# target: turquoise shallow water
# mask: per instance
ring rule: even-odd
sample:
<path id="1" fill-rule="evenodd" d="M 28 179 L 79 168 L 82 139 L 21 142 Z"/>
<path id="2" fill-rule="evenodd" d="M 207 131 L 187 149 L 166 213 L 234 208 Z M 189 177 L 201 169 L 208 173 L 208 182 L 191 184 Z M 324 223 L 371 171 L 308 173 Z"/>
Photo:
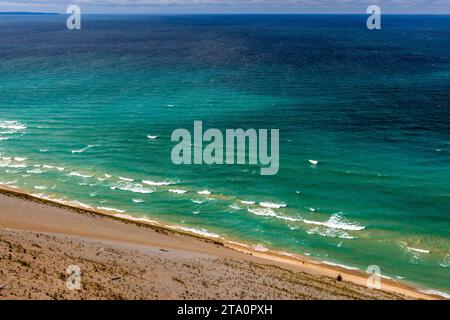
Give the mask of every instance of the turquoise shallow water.
<path id="1" fill-rule="evenodd" d="M 450 292 L 450 153 L 449 128 L 450 16 L 387 16 L 379 33 L 365 30 L 365 16 L 86 16 L 80 33 L 66 31 L 64 17 L 51 17 L 0 17 L 0 24 L 0 127 L 0 182 L 40 196 L 168 223 L 203 233 L 253 245 L 260 250 L 266 248 L 310 255 L 331 262 L 365 270 L 370 265 L 378 265 L 384 275 L 409 281 L 445 292 Z M 172 130 L 179 128 L 193 129 L 193 120 L 202 120 L 205 128 L 280 128 L 280 170 L 277 176 L 260 176 L 258 167 L 249 165 L 219 166 L 194 165 L 176 166 L 170 160 Z M 320 162 L 315 166 L 310 163 L 311 158 Z"/>

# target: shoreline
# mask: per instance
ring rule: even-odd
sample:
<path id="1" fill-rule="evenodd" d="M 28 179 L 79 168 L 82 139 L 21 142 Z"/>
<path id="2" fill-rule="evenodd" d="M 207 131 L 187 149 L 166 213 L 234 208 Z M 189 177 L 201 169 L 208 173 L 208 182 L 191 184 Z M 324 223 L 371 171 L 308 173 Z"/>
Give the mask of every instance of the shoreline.
<path id="1" fill-rule="evenodd" d="M 34 196 L 19 189 L 2 186 L 0 188 L 0 194 L 10 197 L 61 209 L 74 213 L 85 215 L 91 215 L 114 220 L 127 224 L 131 223 L 139 227 L 145 227 L 161 233 L 169 233 L 175 235 L 187 236 L 195 240 L 204 242 L 230 250 L 232 250 L 240 254 L 257 258 L 269 264 L 276 264 L 286 269 L 301 270 L 301 271 L 314 276 L 323 276 L 335 279 L 340 275 L 344 280 L 359 286 L 366 286 L 366 282 L 368 275 L 361 270 L 342 266 L 326 261 L 320 261 L 310 257 L 276 250 L 259 251 L 254 249 L 251 245 L 235 242 L 229 239 L 210 237 L 193 232 L 186 229 L 181 229 L 173 225 L 166 225 L 161 222 L 148 219 L 138 218 L 128 214 L 113 213 L 103 210 L 98 210 L 88 209 L 76 206 Z M 428 288 L 423 288 L 401 281 L 389 279 L 383 277 L 381 281 L 381 290 L 373 290 L 403 295 L 408 299 L 424 299 L 428 300 L 441 299 L 445 299 L 444 297 L 429 293 L 424 293 L 423 290 L 433 290 Z M 129 243 L 136 243 L 129 238 Z"/>

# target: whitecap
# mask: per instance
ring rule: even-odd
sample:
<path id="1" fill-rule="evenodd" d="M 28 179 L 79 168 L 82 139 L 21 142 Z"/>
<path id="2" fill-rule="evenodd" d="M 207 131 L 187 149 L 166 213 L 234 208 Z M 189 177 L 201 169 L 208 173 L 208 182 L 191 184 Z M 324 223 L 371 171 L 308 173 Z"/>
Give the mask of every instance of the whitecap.
<path id="1" fill-rule="evenodd" d="M 168 181 L 159 182 L 148 180 L 142 180 L 142 183 L 152 186 L 165 186 L 172 185 L 176 184 L 176 182 L 172 182 Z"/>
<path id="2" fill-rule="evenodd" d="M 357 223 L 348 222 L 341 214 L 333 214 L 329 219 L 328 221 L 324 222 L 317 221 L 304 219 L 303 222 L 307 224 L 310 224 L 323 226 L 334 229 L 338 229 L 354 231 L 360 231 L 365 229 L 365 227 L 361 226 Z"/>
<path id="3" fill-rule="evenodd" d="M 240 200 L 240 201 L 242 204 L 251 205 L 255 204 L 255 202 L 254 201 L 250 201 Z"/>
<path id="4" fill-rule="evenodd" d="M 140 199 L 133 199 L 131 200 L 135 203 L 141 203 L 146 202 L 144 200 Z"/>
<path id="5" fill-rule="evenodd" d="M 41 167 L 49 169 L 53 169 L 56 167 L 49 165 L 44 165 Z"/>
<path id="6" fill-rule="evenodd" d="M 204 190 L 196 192 L 201 195 L 210 195 L 211 193 L 211 192 L 207 190 Z"/>
<path id="7" fill-rule="evenodd" d="M 317 227 L 307 230 L 306 232 L 311 235 L 319 235 L 325 237 L 338 238 L 351 240 L 356 238 L 346 232 L 342 230 L 333 229 L 327 228 L 324 230 L 322 230 Z"/>
<path id="8" fill-rule="evenodd" d="M 91 178 L 92 176 L 93 175 L 89 175 L 83 174 L 82 173 L 75 171 L 73 171 L 69 173 L 68 176 L 75 176 L 83 178 Z"/>
<path id="9" fill-rule="evenodd" d="M 241 210 L 242 208 L 237 205 L 231 204 L 233 205 L 229 205 L 230 208 L 236 210 Z"/>
<path id="10" fill-rule="evenodd" d="M 277 213 L 270 209 L 265 209 L 251 208 L 247 208 L 248 212 L 255 214 L 255 215 L 264 216 L 276 217 L 277 215 Z"/>
<path id="11" fill-rule="evenodd" d="M 155 190 L 147 188 L 140 184 L 135 184 L 127 182 L 120 182 L 110 187 L 113 190 L 119 189 L 119 190 L 132 192 L 136 193 L 149 194 L 154 192 Z"/>
<path id="12" fill-rule="evenodd" d="M 150 140 L 154 140 L 158 138 L 158 136 L 156 135 L 147 135 L 147 138 Z"/>
<path id="13" fill-rule="evenodd" d="M 309 160 L 307 161 L 313 165 L 317 165 L 319 162 L 316 160 Z"/>
<path id="14" fill-rule="evenodd" d="M 59 171 L 63 171 L 66 169 L 63 167 L 58 167 L 50 165 L 44 165 L 41 167 L 48 169 L 55 169 Z"/>
<path id="15" fill-rule="evenodd" d="M 118 178 L 123 181 L 129 182 L 133 182 L 134 180 L 135 179 L 123 177 L 119 176 Z"/>
<path id="16" fill-rule="evenodd" d="M 283 208 L 286 207 L 286 204 L 282 203 L 265 202 L 264 202 L 260 202 L 259 205 L 263 207 L 275 209 Z"/>
<path id="17" fill-rule="evenodd" d="M 414 251 L 420 253 L 429 254 L 430 252 L 429 250 L 417 248 L 409 247 L 408 246 L 409 250 Z"/>
<path id="18" fill-rule="evenodd" d="M 34 186 L 34 189 L 41 190 L 45 190 L 48 188 L 45 186 L 41 186 L 37 185 L 39 186 Z"/>
<path id="19" fill-rule="evenodd" d="M 417 254 L 429 254 L 430 252 L 429 250 L 418 248 L 416 248 L 408 246 L 406 242 L 400 242 L 400 244 L 405 250 L 409 252 L 413 255 L 415 256 L 413 257 L 419 259 L 419 255 Z"/>
<path id="20" fill-rule="evenodd" d="M 279 219 L 288 221 L 293 222 L 302 221 L 298 219 L 292 217 L 286 216 L 281 215 L 272 210 L 268 208 L 260 209 L 262 208 L 247 208 L 248 212 L 255 214 L 255 215 L 273 217 Z"/>
<path id="21" fill-rule="evenodd" d="M 74 154 L 77 153 L 83 153 L 92 148 L 100 146 L 98 145 L 87 145 L 87 146 L 81 149 L 75 150 L 70 151 Z"/>
<path id="22" fill-rule="evenodd" d="M 172 193 L 180 194 L 184 194 L 188 192 L 187 190 L 177 189 L 169 189 L 168 191 Z"/>
<path id="23" fill-rule="evenodd" d="M 21 131 L 27 129 L 27 126 L 24 124 L 18 121 L 13 120 L 11 121 L 0 121 L 0 128 L 4 129 L 13 130 L 11 133 L 13 133 L 17 131 Z"/>

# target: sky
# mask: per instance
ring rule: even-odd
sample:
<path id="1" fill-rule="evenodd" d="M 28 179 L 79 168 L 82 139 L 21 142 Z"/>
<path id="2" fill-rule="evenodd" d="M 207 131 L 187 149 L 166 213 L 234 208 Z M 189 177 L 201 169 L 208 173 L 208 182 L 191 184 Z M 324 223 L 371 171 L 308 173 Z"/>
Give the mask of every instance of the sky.
<path id="1" fill-rule="evenodd" d="M 376 4 L 380 6 L 383 13 L 419 13 L 450 14 L 450 0 L 5 0 L 0 0 L 0 11 L 20 11 L 65 13 L 67 7 L 71 4 L 76 4 L 80 6 L 82 13 L 211 13 L 353 13 L 366 14 L 366 10 L 369 5 Z"/>

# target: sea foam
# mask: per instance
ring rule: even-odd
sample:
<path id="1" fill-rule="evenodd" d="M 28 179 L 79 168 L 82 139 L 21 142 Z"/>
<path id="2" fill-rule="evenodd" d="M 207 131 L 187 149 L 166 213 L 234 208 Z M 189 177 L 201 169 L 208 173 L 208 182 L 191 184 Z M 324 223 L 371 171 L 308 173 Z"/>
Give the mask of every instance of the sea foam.
<path id="1" fill-rule="evenodd" d="M 136 184 L 128 182 L 120 182 L 110 187 L 112 191 L 113 190 L 119 189 L 119 190 L 132 192 L 134 193 L 149 194 L 154 192 L 155 190 L 149 188 L 145 188 L 144 186 L 140 184 Z"/>
<path id="2" fill-rule="evenodd" d="M 282 203 L 266 202 L 260 202 L 259 205 L 266 208 L 270 208 L 277 209 L 286 207 L 286 204 Z"/>
<path id="3" fill-rule="evenodd" d="M 311 224 L 316 225 L 323 226 L 334 229 L 337 229 L 353 231 L 360 231 L 365 229 L 365 227 L 361 226 L 357 223 L 348 222 L 341 214 L 333 214 L 329 219 L 329 220 L 325 222 L 303 219 L 302 221 L 307 224 Z"/>
<path id="4" fill-rule="evenodd" d="M 351 240 L 356 238 L 350 235 L 345 231 L 337 229 L 332 229 L 326 228 L 325 230 L 321 230 L 317 227 L 305 231 L 309 234 L 312 235 L 319 235 L 324 237 L 337 238 L 346 239 Z"/>
<path id="5" fill-rule="evenodd" d="M 177 189 L 169 189 L 168 191 L 172 193 L 180 194 L 184 194 L 188 192 L 187 190 Z"/>
<path id="6" fill-rule="evenodd" d="M 221 238 L 220 235 L 213 233 L 204 229 L 198 229 L 189 227 L 181 226 L 172 226 L 172 228 L 184 231 L 189 232 L 207 237 L 216 238 Z"/>
<path id="7" fill-rule="evenodd" d="M 89 175 L 81 173 L 77 171 L 73 171 L 69 173 L 68 176 L 74 176 L 84 178 L 91 178 L 92 176 L 93 175 Z"/>
<path id="8" fill-rule="evenodd" d="M 0 121 L 0 128 L 3 129 L 12 130 L 8 133 L 13 133 L 27 129 L 27 126 L 24 124 L 18 121 L 13 120 L 11 121 Z"/>
<path id="9" fill-rule="evenodd" d="M 269 208 L 248 208 L 247 211 L 256 215 L 263 216 L 272 217 L 283 220 L 293 222 L 297 222 L 302 220 L 299 220 L 299 219 L 287 216 L 282 215 L 276 212 Z"/>
<path id="10" fill-rule="evenodd" d="M 142 180 L 142 184 L 143 183 L 147 185 L 154 186 L 164 186 L 173 185 L 177 183 L 175 182 L 166 181 L 158 182 L 150 180 Z"/>
<path id="11" fill-rule="evenodd" d="M 100 145 L 87 145 L 86 147 L 79 149 L 70 151 L 74 154 L 77 153 L 83 153 L 90 149 L 95 148 L 93 147 L 97 147 Z"/>

